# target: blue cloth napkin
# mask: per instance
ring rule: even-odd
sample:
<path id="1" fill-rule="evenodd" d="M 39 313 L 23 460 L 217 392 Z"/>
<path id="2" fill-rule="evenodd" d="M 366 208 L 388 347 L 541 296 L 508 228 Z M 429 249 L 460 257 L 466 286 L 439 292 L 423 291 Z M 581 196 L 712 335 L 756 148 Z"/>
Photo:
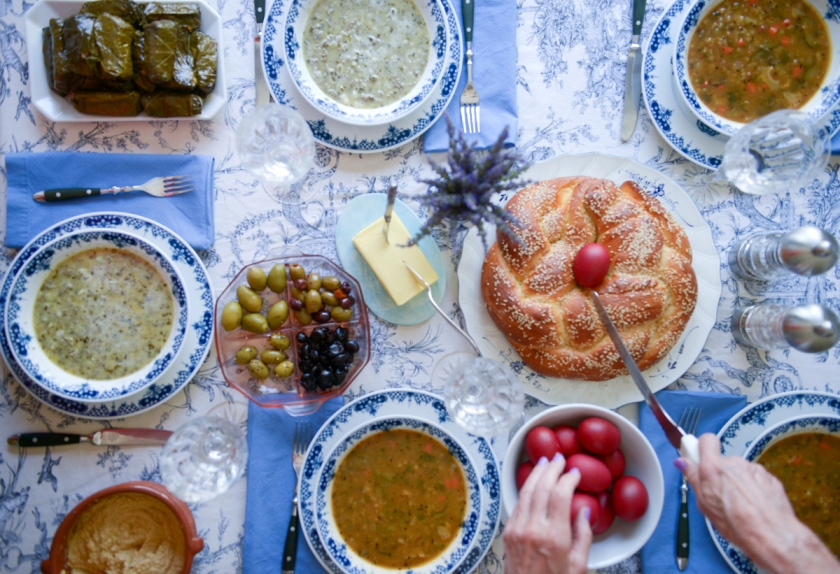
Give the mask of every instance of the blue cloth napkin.
<path id="1" fill-rule="evenodd" d="M 675 552 L 677 523 L 680 498 L 681 473 L 672 465 L 678 454 L 667 438 L 647 405 L 643 403 L 640 408 L 640 428 L 655 449 L 663 471 L 665 490 L 664 504 L 661 518 L 653 534 L 641 551 L 642 572 L 677 572 Z M 701 392 L 663 391 L 655 394 L 664 409 L 676 422 L 686 407 L 702 408 L 697 434 L 717 433 L 726 422 L 746 405 L 746 398 L 742 396 Z M 696 507 L 693 494 L 688 491 L 690 546 L 687 573 L 709 574 L 718 573 L 731 573 L 731 569 L 720 554 L 706 526 L 705 519 Z"/>
<path id="2" fill-rule="evenodd" d="M 832 137 L 830 146 L 832 154 L 840 154 L 840 130 Z"/>
<path id="3" fill-rule="evenodd" d="M 311 422 L 314 430 L 319 429 L 344 403 L 342 396 L 326 401 L 314 414 L 303 417 L 292 417 L 282 409 L 266 408 L 250 403 L 249 407 L 247 440 L 249 452 L 244 542 L 243 547 L 243 574 L 263 574 L 269 572 L 280 573 L 285 539 L 291 512 L 296 477 L 291 463 L 295 422 L 305 420 Z M 311 574 L 326 572 L 310 549 L 302 532 L 299 532 L 296 559 L 296 572 Z"/>
<path id="4" fill-rule="evenodd" d="M 518 122 L 518 113 L 516 93 L 516 74 L 517 54 L 516 37 L 517 3 L 511 0 L 481 0 L 476 2 L 474 23 L 473 46 L 474 56 L 473 81 L 480 98 L 480 134 L 464 134 L 468 141 L 478 143 L 479 150 L 489 148 L 495 143 L 505 126 L 509 128 L 504 147 L 513 147 L 516 141 Z M 461 129 L 460 108 L 460 95 L 466 83 L 466 61 L 464 53 L 463 69 L 456 92 L 445 112 L 424 135 L 423 148 L 425 153 L 447 151 L 449 144 L 446 116 L 450 118 L 457 130 Z M 453 0 L 456 14 L 461 22 L 461 0 Z"/>
<path id="5" fill-rule="evenodd" d="M 7 207 L 6 246 L 19 249 L 48 227 L 67 218 L 92 212 L 117 211 L 142 216 L 158 222 L 178 234 L 194 249 L 208 250 L 214 242 L 213 178 L 214 172 L 214 158 L 210 156 L 52 152 L 42 153 L 14 153 L 6 155 L 7 183 Z M 142 184 L 157 176 L 194 174 L 195 191 L 168 198 L 159 198 L 140 192 L 76 199 L 50 203 L 38 203 L 32 199 L 33 194 L 44 189 L 63 187 L 110 187 Z"/>

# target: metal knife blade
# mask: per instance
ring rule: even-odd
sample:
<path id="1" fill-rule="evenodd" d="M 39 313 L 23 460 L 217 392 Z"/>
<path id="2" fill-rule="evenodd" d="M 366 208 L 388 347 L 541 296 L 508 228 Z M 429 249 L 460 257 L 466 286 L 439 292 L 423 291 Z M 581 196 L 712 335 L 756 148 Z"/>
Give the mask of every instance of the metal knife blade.
<path id="1" fill-rule="evenodd" d="M 128 429 L 104 429 L 88 435 L 84 435 L 65 433 L 22 433 L 11 436 L 7 439 L 7 444 L 25 447 L 38 447 L 55 446 L 88 442 L 100 446 L 125 445 L 160 445 L 164 444 L 173 431 L 153 429 Z"/>
<path id="2" fill-rule="evenodd" d="M 254 0 L 257 33 L 254 39 L 255 69 L 256 106 L 269 103 L 271 98 L 269 89 L 263 72 L 262 63 L 262 29 L 265 16 L 265 0 Z"/>
<path id="3" fill-rule="evenodd" d="M 386 209 L 384 216 L 383 232 L 385 237 L 386 244 L 390 245 L 389 235 L 389 231 L 392 215 L 397 193 L 397 187 L 393 184 L 389 189 L 387 196 Z"/>
<path id="4" fill-rule="evenodd" d="M 646 4 L 646 0 L 634 0 L 633 7 L 633 23 L 631 43 L 629 48 L 625 87 L 624 108 L 621 135 L 622 141 L 627 141 L 633 133 L 638 118 L 641 90 L 641 52 L 640 39 Z"/>
<path id="5" fill-rule="evenodd" d="M 686 433 L 678 426 L 662 408 L 655 396 L 652 392 L 634 359 L 621 338 L 598 294 L 595 290 L 590 290 L 591 298 L 602 321 L 612 341 L 631 377 L 643 396 L 646 402 L 665 433 L 670 443 L 679 451 L 681 455 L 695 462 L 699 462 L 699 454 L 696 437 Z"/>

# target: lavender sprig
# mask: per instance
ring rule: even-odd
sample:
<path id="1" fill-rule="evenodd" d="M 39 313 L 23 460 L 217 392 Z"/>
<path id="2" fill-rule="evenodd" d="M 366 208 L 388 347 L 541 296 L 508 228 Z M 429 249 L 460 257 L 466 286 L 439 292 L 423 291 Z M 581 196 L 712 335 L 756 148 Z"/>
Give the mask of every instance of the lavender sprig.
<path id="1" fill-rule="evenodd" d="M 429 186 L 427 194 L 416 199 L 431 210 L 431 215 L 410 243 L 415 243 L 424 236 L 430 235 L 433 228 L 448 220 L 451 240 L 455 243 L 459 222 L 470 223 L 476 226 L 486 249 L 485 223 L 491 223 L 514 240 L 521 242 L 514 229 L 520 225 L 516 218 L 492 201 L 495 195 L 510 191 L 516 191 L 529 182 L 516 180 L 529 165 L 514 151 L 504 149 L 504 142 L 508 134 L 507 126 L 493 146 L 487 152 L 476 150 L 474 145 L 469 144 L 463 134 L 456 134 L 452 121 L 447 117 L 447 129 L 450 141 L 447 164 L 437 164 L 430 160 L 430 164 L 437 178 L 419 180 Z"/>

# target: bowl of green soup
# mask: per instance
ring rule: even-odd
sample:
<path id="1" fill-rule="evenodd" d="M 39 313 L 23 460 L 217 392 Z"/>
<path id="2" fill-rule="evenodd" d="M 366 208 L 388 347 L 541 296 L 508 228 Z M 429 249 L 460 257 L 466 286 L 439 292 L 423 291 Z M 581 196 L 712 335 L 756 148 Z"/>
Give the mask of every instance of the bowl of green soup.
<path id="1" fill-rule="evenodd" d="M 448 38 L 445 15 L 439 0 L 377 0 L 370 2 L 339 0 L 292 0 L 285 25 L 284 44 L 287 67 L 296 87 L 309 103 L 326 115 L 346 123 L 357 125 L 377 125 L 390 123 L 411 113 L 430 97 L 448 70 L 444 67 Z"/>
<path id="2" fill-rule="evenodd" d="M 680 26 L 674 51 L 673 68 L 678 90 L 687 106 L 702 123 L 719 132 L 732 135 L 749 122 L 781 109 L 800 109 L 815 121 L 835 107 L 840 96 L 840 0 L 765 0 L 755 3 L 732 0 L 698 0 L 692 6 Z"/>
<path id="3" fill-rule="evenodd" d="M 111 230 L 92 230 L 68 234 L 42 247 L 19 272 L 12 285 L 4 325 L 12 352 L 17 362 L 37 384 L 55 396 L 88 403 L 118 400 L 143 391 L 153 384 L 176 363 L 187 329 L 188 305 L 183 281 L 171 261 L 152 244 L 134 234 Z"/>
<path id="4" fill-rule="evenodd" d="M 318 535 L 332 562 L 347 574 L 366 574 L 409 570 L 417 574 L 444 574 L 455 571 L 474 546 L 479 532 L 481 498 L 478 473 L 465 447 L 442 426 L 419 418 L 386 416 L 362 425 L 349 432 L 328 455 L 319 479 L 315 500 L 315 516 Z"/>

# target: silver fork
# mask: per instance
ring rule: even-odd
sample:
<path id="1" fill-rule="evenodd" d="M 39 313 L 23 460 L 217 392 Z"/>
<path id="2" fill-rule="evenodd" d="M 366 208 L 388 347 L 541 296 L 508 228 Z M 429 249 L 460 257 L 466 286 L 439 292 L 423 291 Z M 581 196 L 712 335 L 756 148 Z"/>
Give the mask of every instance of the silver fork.
<path id="1" fill-rule="evenodd" d="M 141 191 L 157 197 L 169 197 L 193 191 L 193 174 L 184 175 L 160 177 L 154 178 L 140 185 L 132 186 L 115 186 L 108 188 L 54 188 L 36 192 L 33 196 L 34 200 L 40 202 L 49 202 L 95 196 L 107 194 L 116 194 L 137 191 Z"/>
<path id="2" fill-rule="evenodd" d="M 292 513 L 290 519 L 284 547 L 282 569 L 283 574 L 290 574 L 294 573 L 296 558 L 297 536 L 300 524 L 298 513 L 298 492 L 300 481 L 300 474 L 305 458 L 306 451 L 312 439 L 313 433 L 312 424 L 308 422 L 298 422 L 295 424 L 294 441 L 292 456 L 292 463 L 296 476 Z"/>
<path id="3" fill-rule="evenodd" d="M 472 43 L 474 20 L 474 0 L 462 0 L 462 15 L 464 27 L 466 47 L 467 82 L 460 98 L 460 111 L 463 129 L 467 133 L 480 133 L 480 114 L 479 97 L 473 83 L 473 56 Z"/>
<path id="4" fill-rule="evenodd" d="M 684 475 L 683 475 L 680 489 L 681 493 L 681 498 L 678 521 L 676 555 L 677 564 L 680 571 L 684 570 L 687 566 L 689 554 L 689 529 L 687 496 L 689 487 Z M 697 430 L 701 413 L 701 409 L 693 407 L 685 408 L 679 420 L 678 426 L 683 429 L 686 433 L 694 435 Z"/>

